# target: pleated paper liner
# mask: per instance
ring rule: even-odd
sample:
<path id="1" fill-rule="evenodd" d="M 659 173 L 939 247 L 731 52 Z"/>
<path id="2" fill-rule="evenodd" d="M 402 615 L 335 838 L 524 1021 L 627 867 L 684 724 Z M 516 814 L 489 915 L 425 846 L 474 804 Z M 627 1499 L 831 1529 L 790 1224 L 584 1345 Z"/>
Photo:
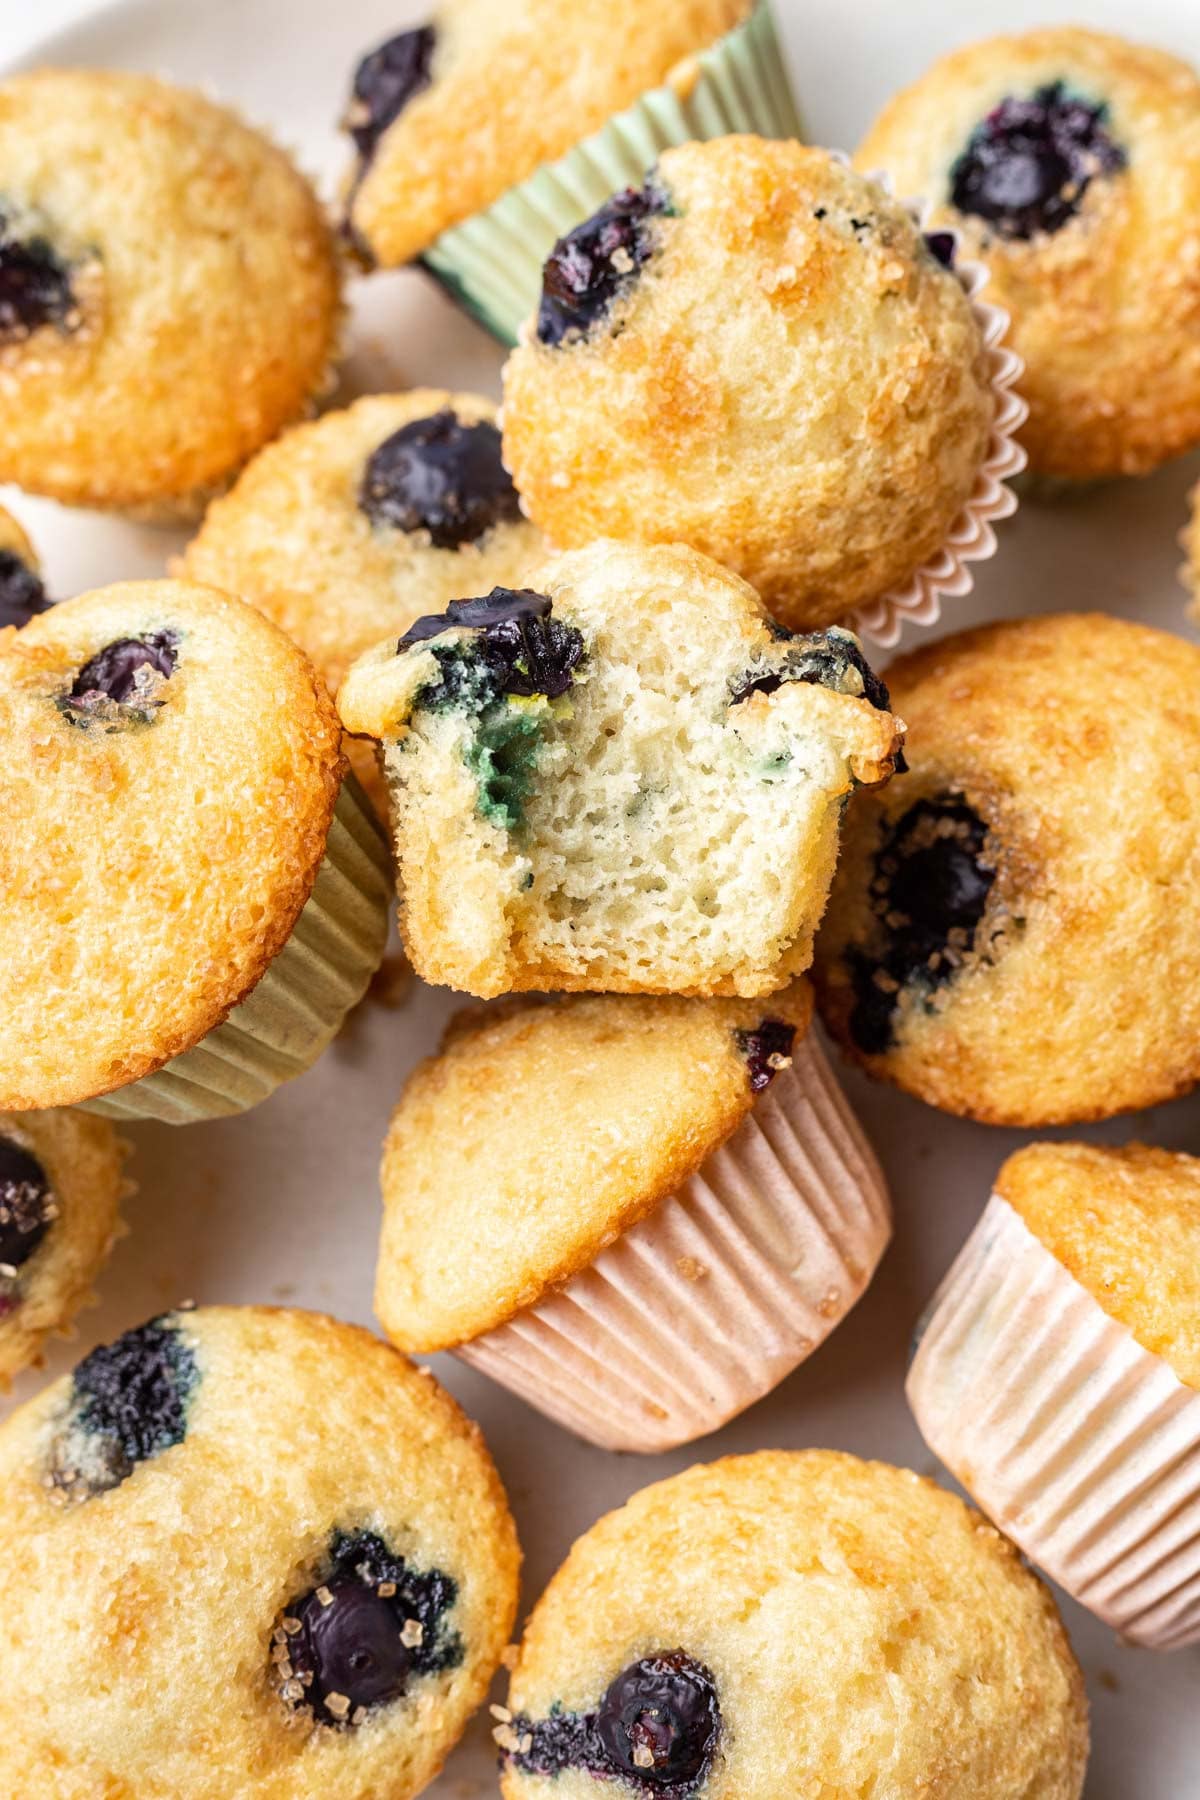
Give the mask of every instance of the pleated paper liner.
<path id="1" fill-rule="evenodd" d="M 786 138 L 802 134 L 768 0 L 759 0 L 748 19 L 709 48 L 678 67 L 661 87 L 650 91 L 559 160 L 545 165 L 486 210 L 439 236 L 421 260 L 470 314 L 507 346 L 515 345 L 519 326 L 537 309 L 544 262 L 557 239 L 589 216 L 620 189 L 640 186 L 663 151 L 674 145 L 737 133 Z"/>
<path id="2" fill-rule="evenodd" d="M 589 1268 L 516 1318 L 459 1348 L 455 1353 L 575 1433 L 611 1450 L 662 1451 L 709 1433 L 769 1392 L 823 1341 L 864 1292 L 891 1236 L 890 1206 L 882 1173 L 811 1033 L 735 1133 L 676 1194 L 604 1251 Z"/>
<path id="3" fill-rule="evenodd" d="M 1146 1647 L 1171 1650 L 1200 1640 L 1200 1396 L 1103 1309 L 1038 1240 L 1006 1201 L 995 1194 L 930 1307 L 908 1379 L 908 1397 L 926 1442 L 1003 1532 L 1064 1589 L 1121 1634 Z"/>
<path id="4" fill-rule="evenodd" d="M 350 1008 L 360 1000 L 383 955 L 387 937 L 392 880 L 388 846 L 354 777 L 347 777 L 339 794 L 323 858 L 312 891 L 288 941 L 245 1000 L 195 1046 L 134 1083 L 86 1103 L 86 1110 L 119 1120 L 152 1118 L 176 1125 L 240 1113 L 264 1100 L 283 1082 L 307 1070 L 335 1036 Z"/>

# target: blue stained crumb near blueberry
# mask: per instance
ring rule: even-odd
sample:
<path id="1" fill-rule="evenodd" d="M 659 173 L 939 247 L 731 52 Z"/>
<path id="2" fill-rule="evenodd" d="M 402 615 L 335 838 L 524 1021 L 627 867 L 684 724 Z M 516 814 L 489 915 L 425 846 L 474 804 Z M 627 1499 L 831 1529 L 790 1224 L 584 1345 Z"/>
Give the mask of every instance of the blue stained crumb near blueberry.
<path id="1" fill-rule="evenodd" d="M 40 577 L 15 551 L 0 548 L 0 628 L 10 626 L 21 628 L 32 618 L 48 610 L 52 606 Z"/>
<path id="2" fill-rule="evenodd" d="M 652 179 L 641 189 L 628 188 L 614 195 L 604 206 L 557 241 L 545 263 L 537 323 L 537 339 L 543 344 L 556 347 L 571 337 L 583 336 L 605 318 L 615 301 L 653 254 L 654 244 L 650 223 L 671 210 L 666 194 Z"/>
<path id="3" fill-rule="evenodd" d="M 429 85 L 437 33 L 429 25 L 395 35 L 362 59 L 355 73 L 351 101 L 345 125 L 364 164 L 369 161 L 384 133 L 414 97 Z"/>
<path id="4" fill-rule="evenodd" d="M 59 1210 L 48 1176 L 40 1163 L 27 1149 L 0 1133 L 0 1274 L 6 1285 L 29 1260 L 45 1238 Z M 12 1295 L 0 1284 L 0 1315 L 12 1309 Z"/>
<path id="5" fill-rule="evenodd" d="M 447 407 L 428 417 L 409 422 L 383 441 L 368 459 L 359 491 L 359 506 L 373 524 L 412 533 L 426 531 L 433 547 L 450 550 L 475 542 L 499 524 L 520 520 L 520 502 L 514 485 L 501 461 L 501 433 L 489 419 L 466 423 Z"/>
<path id="6" fill-rule="evenodd" d="M 58 257 L 50 243 L 42 236 L 23 237 L 14 232 L 5 214 L 0 209 L 0 344 L 21 342 L 47 324 L 63 330 L 70 330 L 79 318 L 68 266 Z"/>
<path id="7" fill-rule="evenodd" d="M 49 1481 L 52 1488 L 77 1501 L 121 1485 L 141 1463 L 182 1442 L 186 1436 L 188 1407 L 200 1378 L 195 1356 L 174 1315 L 166 1315 L 125 1333 L 111 1344 L 98 1346 L 77 1366 L 72 1377 L 70 1403 L 51 1447 Z"/>
<path id="8" fill-rule="evenodd" d="M 901 993 L 913 983 L 927 994 L 949 981 L 972 948 L 997 875 L 987 856 L 987 827 L 961 795 L 919 800 L 895 823 L 876 854 L 870 892 L 871 907 L 884 937 L 884 949 L 876 956 L 859 949 L 851 952 L 855 1001 L 849 1028 L 856 1045 L 866 1054 L 883 1054 L 894 1041 L 894 1020 Z"/>
<path id="9" fill-rule="evenodd" d="M 555 1708 L 546 1719 L 534 1720 L 521 1716 L 506 1721 L 495 1735 L 505 1757 L 529 1773 L 553 1776 L 575 1767 L 601 1779 L 619 1779 L 623 1785 L 663 1800 L 689 1800 L 707 1777 L 721 1736 L 721 1714 L 715 1681 L 709 1669 L 681 1649 L 646 1656 L 624 1668 L 609 1685 L 595 1712 L 582 1714 Z"/>
<path id="10" fill-rule="evenodd" d="M 446 1618 L 457 1598 L 457 1584 L 441 1570 L 414 1570 L 374 1533 L 336 1534 L 324 1578 L 288 1606 L 274 1632 L 272 1658 L 281 1697 L 292 1709 L 307 1708 L 318 1722 L 338 1729 L 360 1725 L 371 1710 L 402 1697 L 414 1678 L 457 1666 L 464 1652 L 460 1637 L 445 1629 Z"/>
<path id="11" fill-rule="evenodd" d="M 467 629 L 478 635 L 466 659 L 468 667 L 481 676 L 480 692 L 474 697 L 487 701 L 502 696 L 558 698 L 567 692 L 584 654 L 583 638 L 576 628 L 553 618 L 551 598 L 539 592 L 495 587 L 488 596 L 452 601 L 443 614 L 419 617 L 398 642 L 398 654 L 453 629 Z M 451 673 L 463 655 L 453 647 L 444 647 L 442 682 L 421 693 L 421 704 L 428 707 L 459 703 L 470 695 Z"/>
<path id="12" fill-rule="evenodd" d="M 950 199 L 960 212 L 981 218 L 1003 239 L 1028 240 L 1039 233 L 1055 233 L 1077 215 L 1089 186 L 1095 178 L 1115 175 L 1127 167 L 1127 153 L 1108 131 L 1108 106 L 1073 94 L 1062 79 L 1041 86 L 1030 96 L 1011 95 L 1002 100 L 977 127 L 950 172 Z"/>

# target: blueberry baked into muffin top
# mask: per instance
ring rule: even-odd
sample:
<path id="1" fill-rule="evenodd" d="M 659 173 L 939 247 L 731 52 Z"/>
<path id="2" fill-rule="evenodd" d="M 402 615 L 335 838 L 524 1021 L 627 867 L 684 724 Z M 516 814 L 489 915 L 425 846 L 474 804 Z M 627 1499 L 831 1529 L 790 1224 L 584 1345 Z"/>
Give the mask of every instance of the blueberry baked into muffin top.
<path id="1" fill-rule="evenodd" d="M 990 1123 L 1026 1126 L 1093 1119 L 1157 1104 L 1189 1089 L 1200 1076 L 1200 966 L 1191 919 L 1200 900 L 1200 800 L 1193 775 L 1200 755 L 1200 650 L 1173 636 L 1105 615 L 1062 614 L 983 627 L 902 657 L 887 670 L 894 703 L 910 725 L 910 773 L 885 793 L 853 804 L 814 970 L 822 1018 L 845 1050 L 867 1068 L 933 1104 Z"/>
<path id="2" fill-rule="evenodd" d="M 480 6 L 477 0 L 437 0 L 428 22 L 374 46 L 356 68 L 344 121 L 356 153 L 346 201 L 349 236 L 365 259 L 390 267 L 418 257 L 440 233 L 489 206 L 543 163 L 560 156 L 648 90 L 664 82 L 676 65 L 706 48 L 748 16 L 751 0 L 667 0 L 650 14 L 610 0 L 579 0 L 566 10 L 555 0 L 513 0 Z"/>
<path id="3" fill-rule="evenodd" d="M 501 441 L 492 403 L 473 395 L 420 388 L 407 393 L 369 396 L 290 432 L 255 457 L 229 494 L 214 502 L 179 565 L 182 574 L 247 599 L 287 632 L 308 654 L 334 693 L 353 660 L 390 632 L 399 636 L 418 615 L 439 611 L 460 594 L 520 584 L 524 571 L 545 555 L 541 532 L 521 515 L 518 494 L 501 461 Z M 370 751 L 348 744 L 356 773 L 383 806 Z"/>
<path id="4" fill-rule="evenodd" d="M 503 1492 L 479 1435 L 435 1382 L 364 1331 L 311 1314 L 251 1308 L 170 1312 L 97 1349 L 0 1427 L 0 1468 L 6 1497 L 0 1563 L 10 1596 L 0 1660 L 0 1781 L 5 1791 L 69 1800 L 94 1792 L 138 1794 L 140 1800 L 253 1800 L 409 1800 L 434 1776 L 490 1682 L 514 1616 L 519 1555 Z"/>
<path id="5" fill-rule="evenodd" d="M 856 152 L 856 164 L 865 171 L 886 168 L 901 191 L 923 194 L 932 204 L 934 224 L 960 232 L 965 253 L 987 262 L 994 298 L 1012 314 L 1010 342 L 1027 364 L 1021 390 L 1031 407 L 1022 438 L 1037 473 L 1069 480 L 1144 473 L 1200 441 L 1200 250 L 1192 225 L 1200 200 L 1200 80 L 1189 66 L 1170 55 L 1085 29 L 1063 26 L 985 40 L 945 56 L 887 106 Z"/>
<path id="6" fill-rule="evenodd" d="M 1000 1535 L 955 1497 L 905 1471 L 831 1452 L 763 1452 L 702 1465 L 643 1490 L 581 1537 L 532 1612 L 496 1728 L 505 1800 L 603 1800 L 604 1795 L 683 1800 L 779 1800 L 779 1795 L 968 1796 L 973 1800 L 1079 1800 L 1087 1756 L 1086 1704 L 1081 1676 L 1050 1596 Z"/>
<path id="7" fill-rule="evenodd" d="M 340 691 L 339 706 L 346 729 L 380 739 L 389 786 L 406 950 L 420 975 L 485 997 L 529 988 L 756 995 L 779 989 L 807 966 L 837 847 L 842 801 L 855 784 L 886 781 L 899 753 L 901 729 L 855 638 L 842 631 L 792 638 L 770 622 L 753 591 L 734 575 L 681 546 L 645 548 L 602 542 L 531 571 L 528 588 L 460 599 L 359 659 Z"/>
<path id="8" fill-rule="evenodd" d="M 84 1101 L 136 1080 L 199 1042 L 256 984 L 291 933 L 321 866 L 344 768 L 333 706 L 300 650 L 250 606 L 195 584 L 164 581 L 120 585 L 66 601 L 0 637 L 0 777 L 4 879 L 0 893 L 0 1008 L 6 1023 L 0 1055 L 0 1106 L 17 1109 Z"/>
<path id="9" fill-rule="evenodd" d="M 756 587 L 772 614 L 793 630 L 828 625 L 907 582 L 939 551 L 973 492 L 989 448 L 996 408 L 989 355 L 977 316 L 940 240 L 928 243 L 904 205 L 827 153 L 793 142 L 734 136 L 667 149 L 641 189 L 621 193 L 559 242 L 544 266 L 541 303 L 504 370 L 504 454 L 531 515 L 560 549 L 607 535 L 631 541 L 684 542 L 734 569 Z"/>
<path id="10" fill-rule="evenodd" d="M 327 383 L 335 353 L 341 303 L 333 237 L 313 191 L 281 149 L 204 96 L 144 76 L 88 69 L 49 69 L 7 78 L 0 88 L 0 479 L 72 504 L 120 509 L 150 516 L 188 516 L 265 442 L 302 413 Z"/>

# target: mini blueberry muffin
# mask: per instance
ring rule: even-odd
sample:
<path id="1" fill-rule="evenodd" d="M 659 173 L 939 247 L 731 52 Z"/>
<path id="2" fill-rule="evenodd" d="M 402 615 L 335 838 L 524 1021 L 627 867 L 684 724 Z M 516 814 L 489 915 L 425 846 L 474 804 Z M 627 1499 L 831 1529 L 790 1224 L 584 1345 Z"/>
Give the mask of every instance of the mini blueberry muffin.
<path id="1" fill-rule="evenodd" d="M 869 1070 L 938 1107 L 996 1125 L 1066 1124 L 1152 1106 L 1190 1089 L 1200 1075 L 1200 950 L 1193 924 L 1200 897 L 1200 651 L 1174 636 L 1108 616 L 1063 614 L 983 627 L 898 659 L 887 671 L 894 703 L 911 730 L 911 772 L 888 793 L 853 806 L 814 971 L 823 1020 L 849 1055 Z"/>
<path id="2" fill-rule="evenodd" d="M 0 1564 L 8 1594 L 0 1659 L 0 1789 L 58 1800 L 118 1793 L 149 1800 L 410 1800 L 437 1772 L 490 1683 L 515 1615 L 519 1553 L 503 1491 L 480 1435 L 433 1379 L 366 1332 L 314 1314 L 245 1307 L 169 1313 L 99 1348 L 0 1427 Z"/>
<path id="3" fill-rule="evenodd" d="M 1150 1648 L 1173 1649 L 1200 1639 L 1200 1159 L 1135 1144 L 1122 1149 L 1056 1142 L 1029 1146 L 1004 1163 L 984 1214 L 927 1313 L 908 1380 L 908 1396 L 927 1442 L 991 1517 L 1059 1584 L 1123 1635 Z"/>
<path id="4" fill-rule="evenodd" d="M 1087 1710 L 1082 1678 L 1050 1595 L 998 1533 L 959 1499 L 904 1469 L 816 1450 L 792 1453 L 766 1451 L 698 1466 L 643 1490 L 579 1539 L 530 1617 L 498 1728 L 504 1800 L 603 1800 L 604 1795 L 666 1796 L 666 1800 L 780 1800 L 780 1796 L 872 1796 L 872 1800 L 1079 1800 L 1088 1757 Z"/>
<path id="5" fill-rule="evenodd" d="M 864 1292 L 891 1234 L 884 1178 L 810 1034 L 811 992 L 802 980 L 767 1002 L 588 995 L 514 1003 L 454 1020 L 443 1049 L 411 1075 L 388 1132 L 381 1175 L 385 1208 L 375 1302 L 386 1331 L 400 1347 L 422 1353 L 449 1347 L 569 1428 L 612 1449 L 660 1451 L 709 1432 L 765 1394 L 820 1345 Z"/>
<path id="6" fill-rule="evenodd" d="M 900 729 L 854 638 L 844 631 L 793 639 L 772 626 L 753 591 L 735 576 L 680 546 L 651 548 L 599 543 L 530 574 L 531 588 L 457 601 L 359 659 L 340 691 L 345 728 L 381 740 L 393 815 L 405 946 L 419 975 L 487 998 L 508 991 L 559 989 L 754 995 L 773 992 L 806 967 L 836 854 L 843 799 L 855 784 L 886 781 L 899 750 Z"/>
<path id="7" fill-rule="evenodd" d="M 522 0 L 518 6 L 463 0 L 437 0 L 430 23 L 381 43 L 358 64 L 345 123 L 358 155 L 346 213 L 356 246 L 374 262 L 391 267 L 419 256 L 440 233 L 484 209 L 546 161 L 557 158 L 642 94 L 664 81 L 675 66 L 711 44 L 746 18 L 751 0 L 668 0 L 649 14 L 603 0 L 577 0 L 567 9 L 557 0 Z"/>
<path id="8" fill-rule="evenodd" d="M 19 629 L 0 632 L 0 927 L 0 1107 L 25 1110 L 85 1101 L 115 1116 L 153 1116 L 178 1121 L 244 1109 L 313 1062 L 364 990 L 383 953 L 388 925 L 387 847 L 344 770 L 334 706 L 303 654 L 253 607 L 192 583 L 126 583 L 60 603 Z"/>
<path id="9" fill-rule="evenodd" d="M 7 626 L 21 627 L 37 614 L 45 611 L 50 604 L 44 586 L 36 553 L 26 534 L 15 518 L 4 509 L 0 507 L 0 629 Z"/>
<path id="10" fill-rule="evenodd" d="M 890 103 L 860 146 L 855 163 L 864 170 L 887 169 L 901 192 L 922 194 L 934 205 L 933 223 L 959 232 L 965 253 L 987 262 L 996 299 L 1012 315 L 1011 343 L 1026 363 L 1022 389 L 1031 409 L 1023 439 L 1036 473 L 1074 480 L 1144 473 L 1200 441 L 1200 247 L 1193 225 L 1200 202 L 1200 82 L 1191 68 L 1171 56 L 1077 27 L 1051 27 L 977 43 L 947 55 Z"/>
<path id="11" fill-rule="evenodd" d="M 119 1203 L 128 1189 L 121 1170 L 126 1149 L 109 1124 L 69 1108 L 41 1112 L 0 1114 L 0 1389 L 22 1369 L 37 1361 L 44 1340 L 52 1333 L 64 1333 L 91 1296 L 92 1283 L 106 1260 L 119 1229 Z"/>
<path id="12" fill-rule="evenodd" d="M 421 389 L 401 395 L 372 396 L 295 429 L 257 456 L 228 495 L 214 503 L 179 566 L 182 574 L 235 594 L 255 605 L 299 643 L 334 693 L 353 660 L 390 632 L 396 636 L 422 614 L 441 610 L 458 595 L 519 583 L 525 570 L 544 555 L 541 533 L 521 515 L 516 489 L 502 465 L 494 406 L 477 396 Z M 348 744 L 357 775 L 383 800 L 372 751 Z"/>
<path id="13" fill-rule="evenodd" d="M 144 76 L 78 68 L 12 76 L 0 86 L 0 478 L 69 503 L 167 516 L 188 512 L 306 407 L 329 377 L 340 313 L 334 243 L 314 193 L 282 152 L 211 100 Z"/>
<path id="14" fill-rule="evenodd" d="M 758 589 L 770 611 L 790 628 L 823 626 L 906 584 L 943 546 L 974 492 L 990 445 L 997 404 L 983 329 L 942 245 L 929 247 L 906 207 L 824 151 L 744 136 L 669 149 L 643 189 L 624 192 L 558 244 L 546 264 L 539 313 L 505 368 L 504 455 L 532 516 L 563 549 L 604 534 L 632 541 L 683 541 L 735 569 Z"/>

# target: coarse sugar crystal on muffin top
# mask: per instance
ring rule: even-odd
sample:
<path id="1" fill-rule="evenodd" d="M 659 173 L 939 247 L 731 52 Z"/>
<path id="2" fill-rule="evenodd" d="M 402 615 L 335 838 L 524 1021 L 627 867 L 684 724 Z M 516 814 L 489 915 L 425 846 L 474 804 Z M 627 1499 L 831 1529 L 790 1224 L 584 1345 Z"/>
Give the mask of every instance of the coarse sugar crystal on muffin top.
<path id="1" fill-rule="evenodd" d="M 1144 473 L 1200 441 L 1200 250 L 1192 225 L 1200 198 L 1200 79 L 1187 64 L 1165 53 L 1078 26 L 1050 26 L 970 44 L 943 57 L 884 109 L 855 154 L 858 168 L 887 170 L 899 190 L 927 197 L 934 227 L 958 232 L 964 253 L 987 264 L 991 296 L 1012 316 L 1009 341 L 1026 365 L 1020 388 L 1031 410 L 1021 436 L 1035 473 L 1067 481 Z"/>
<path id="2" fill-rule="evenodd" d="M 254 452 L 305 411 L 330 378 L 341 314 L 334 240 L 314 192 L 283 151 L 231 113 L 203 96 L 142 75 L 87 69 L 44 69 L 7 77 L 0 93 L 0 478 L 66 502 L 166 518 L 192 515 Z"/>
<path id="3" fill-rule="evenodd" d="M 541 988 L 752 995 L 770 993 L 806 967 L 835 854 L 842 800 L 855 784 L 887 780 L 898 756 L 902 730 L 852 636 L 840 631 L 793 638 L 769 622 L 754 591 L 727 571 L 680 546 L 641 547 L 601 542 L 532 571 L 525 586 L 457 601 L 361 658 L 341 688 L 339 706 L 346 729 L 381 741 L 389 782 L 406 948 L 419 973 L 481 995 Z"/>
<path id="4" fill-rule="evenodd" d="M 622 0 L 578 0 L 566 11 L 556 0 L 522 0 L 520 5 L 480 7 L 476 0 L 438 0 L 428 21 L 370 48 L 356 69 L 343 122 L 357 152 L 346 190 L 347 236 L 365 260 L 389 267 L 417 258 L 443 232 L 482 211 L 549 161 L 555 160 L 668 77 L 676 67 L 742 23 L 751 11 L 750 0 L 668 0 L 650 15 Z"/>
<path id="5" fill-rule="evenodd" d="M 907 207 L 827 153 L 792 142 L 735 136 L 667 149 L 642 190 L 621 194 L 558 243 L 545 266 L 541 307 L 505 367 L 504 453 L 530 514 L 563 549 L 606 535 L 634 541 L 688 543 L 749 579 L 777 619 L 794 629 L 825 626 L 908 581 L 939 551 L 972 493 L 989 448 L 997 403 L 981 324 L 942 244 L 927 242 Z"/>
<path id="6" fill-rule="evenodd" d="M 485 1693 L 512 1628 L 520 1557 L 503 1490 L 478 1433 L 434 1380 L 366 1332 L 317 1315 L 249 1306 L 174 1312 L 101 1348 L 0 1427 L 0 1472 L 7 1500 L 0 1528 L 0 1576 L 11 1598 L 0 1655 L 0 1792 L 69 1800 L 89 1790 L 222 1800 L 411 1800 L 435 1775 Z M 69 1492 L 56 1483 L 67 1445 L 77 1480 Z"/>

